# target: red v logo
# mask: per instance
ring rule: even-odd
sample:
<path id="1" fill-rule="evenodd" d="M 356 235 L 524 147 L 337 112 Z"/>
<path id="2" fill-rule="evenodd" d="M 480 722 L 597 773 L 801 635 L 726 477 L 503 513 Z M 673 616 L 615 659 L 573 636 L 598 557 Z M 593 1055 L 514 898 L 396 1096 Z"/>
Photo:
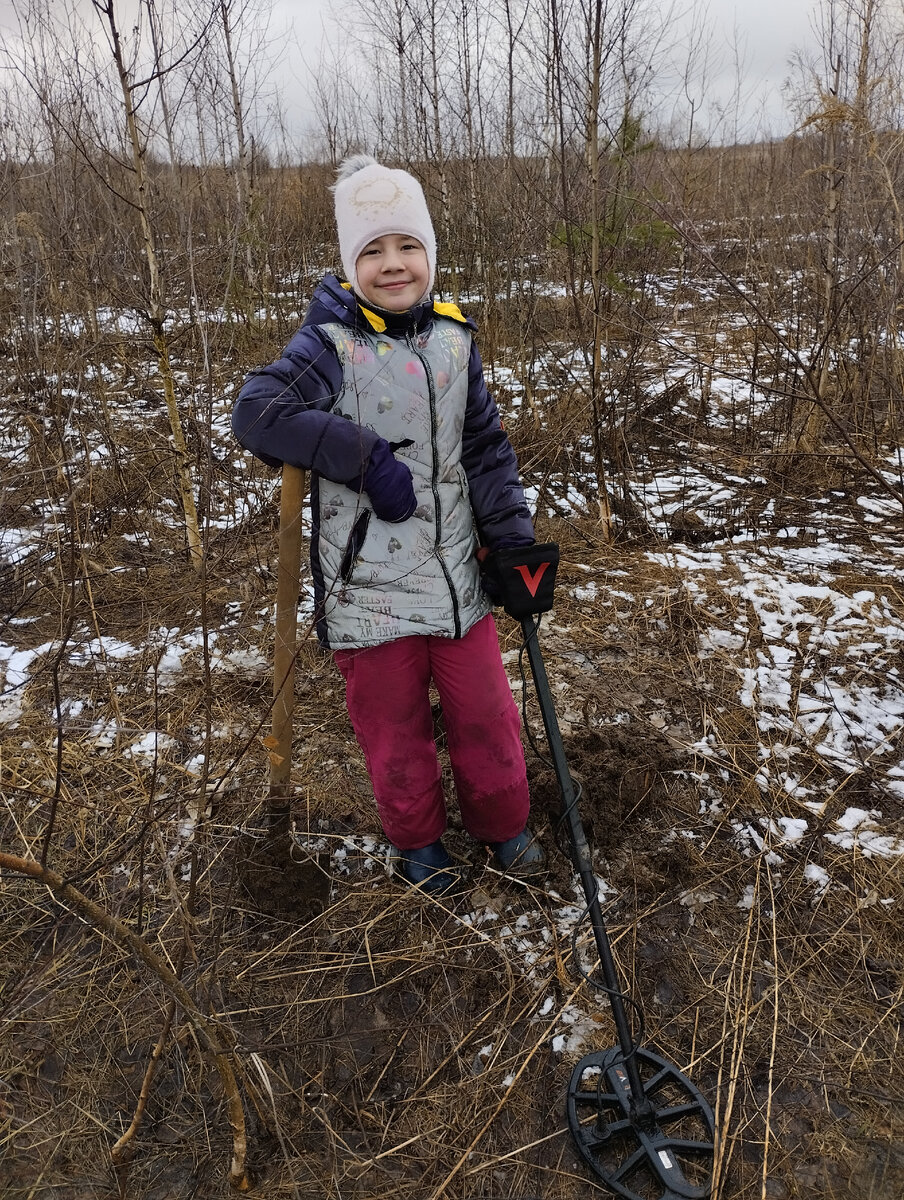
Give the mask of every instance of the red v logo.
<path id="1" fill-rule="evenodd" d="M 526 588 L 532 597 L 536 597 L 537 589 L 544 574 L 549 565 L 548 560 L 540 564 L 534 574 L 531 574 L 529 567 L 525 564 L 515 566 L 513 569 L 520 573 Z"/>

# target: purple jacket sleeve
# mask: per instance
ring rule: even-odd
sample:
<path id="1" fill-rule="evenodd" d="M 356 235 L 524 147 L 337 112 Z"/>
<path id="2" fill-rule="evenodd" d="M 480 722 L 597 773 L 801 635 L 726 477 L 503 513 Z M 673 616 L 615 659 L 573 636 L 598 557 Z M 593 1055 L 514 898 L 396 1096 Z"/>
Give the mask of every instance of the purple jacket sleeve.
<path id="1" fill-rule="evenodd" d="M 240 391 L 231 416 L 234 434 L 244 447 L 272 467 L 285 463 L 311 471 L 360 491 L 372 450 L 379 439 L 374 432 L 329 410 L 342 387 L 342 369 L 333 347 L 322 340 L 315 326 L 303 326 L 294 336 L 277 362 L 248 374 Z"/>
<path id="2" fill-rule="evenodd" d="M 481 543 L 491 550 L 532 544 L 535 540 L 533 525 L 518 474 L 516 456 L 502 425 L 497 408 L 486 387 L 481 360 L 476 344 L 472 341 L 469 369 L 469 391 L 463 436 L 462 463 L 469 483 L 470 499 Z"/>

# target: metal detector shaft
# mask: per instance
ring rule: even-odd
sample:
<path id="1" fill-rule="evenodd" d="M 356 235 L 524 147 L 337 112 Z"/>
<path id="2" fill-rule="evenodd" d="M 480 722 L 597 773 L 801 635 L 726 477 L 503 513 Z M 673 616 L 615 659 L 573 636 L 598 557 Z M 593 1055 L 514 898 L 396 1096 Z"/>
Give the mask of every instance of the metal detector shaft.
<path id="1" fill-rule="evenodd" d="M 624 1065 L 638 1112 L 642 1112 L 647 1102 L 634 1053 L 634 1044 L 622 996 L 622 992 L 604 919 L 600 908 L 598 889 L 592 866 L 591 855 L 577 805 L 577 796 L 567 761 L 537 634 L 539 625 L 534 617 L 523 617 L 521 624 L 546 735 L 562 797 L 563 811 L 585 897 L 620 1047 L 624 1058 Z"/>

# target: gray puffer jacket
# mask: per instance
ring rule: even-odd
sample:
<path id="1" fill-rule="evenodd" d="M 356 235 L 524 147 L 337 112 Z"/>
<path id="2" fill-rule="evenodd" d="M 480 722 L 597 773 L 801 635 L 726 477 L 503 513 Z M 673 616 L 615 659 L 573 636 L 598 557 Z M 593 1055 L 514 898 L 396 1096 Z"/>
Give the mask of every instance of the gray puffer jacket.
<path id="1" fill-rule="evenodd" d="M 319 286 L 307 318 L 279 361 L 247 377 L 233 411 L 233 427 L 241 443 L 271 464 L 286 462 L 312 471 L 312 560 L 319 638 L 333 648 L 365 647 L 415 634 L 461 637 L 490 610 L 481 587 L 476 553 L 479 541 L 491 549 L 532 543 L 533 532 L 513 452 L 486 387 L 470 324 L 453 305 L 422 305 L 402 315 L 365 309 L 339 280 L 329 277 Z M 417 506 L 408 521 L 380 521 L 363 487 L 371 452 L 384 440 L 411 471 Z"/>

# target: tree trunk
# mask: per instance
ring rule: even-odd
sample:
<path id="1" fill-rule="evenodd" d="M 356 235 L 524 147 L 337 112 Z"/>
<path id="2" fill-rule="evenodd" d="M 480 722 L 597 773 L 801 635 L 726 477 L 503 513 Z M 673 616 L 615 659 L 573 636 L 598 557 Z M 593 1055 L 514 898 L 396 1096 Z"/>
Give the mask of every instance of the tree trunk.
<path id="1" fill-rule="evenodd" d="M 148 314 L 164 390 L 170 427 L 177 483 L 183 512 L 188 549 L 193 566 L 200 568 L 203 556 L 202 545 L 187 448 L 176 398 L 175 381 L 170 362 L 166 332 L 162 282 L 153 229 L 148 209 L 148 186 L 145 162 L 146 147 L 142 143 L 137 121 L 130 77 L 124 61 L 113 0 L 92 0 L 94 7 L 107 23 L 114 60 L 122 91 L 128 138 L 130 144 L 135 184 L 132 201 L 139 216 L 144 256 L 148 272 L 149 294 Z"/>

